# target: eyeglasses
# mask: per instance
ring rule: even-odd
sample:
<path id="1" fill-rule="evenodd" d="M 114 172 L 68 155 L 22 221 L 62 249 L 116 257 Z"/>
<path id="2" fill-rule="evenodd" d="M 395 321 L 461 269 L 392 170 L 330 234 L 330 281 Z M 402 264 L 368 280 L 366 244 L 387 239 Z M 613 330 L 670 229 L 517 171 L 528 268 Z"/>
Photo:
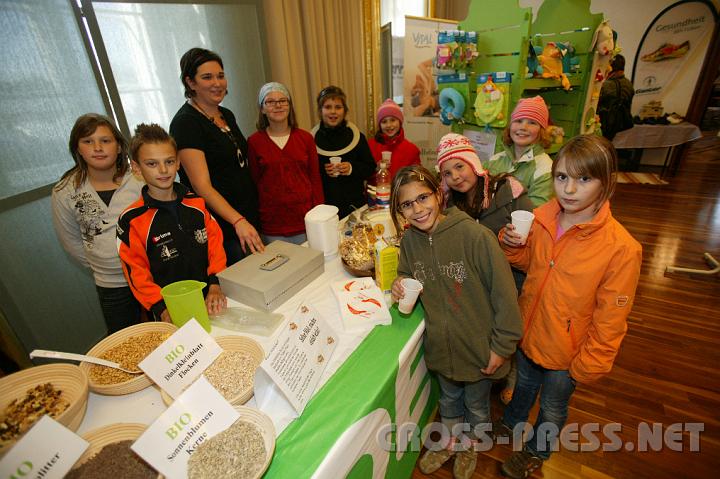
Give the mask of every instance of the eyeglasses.
<path id="1" fill-rule="evenodd" d="M 407 213 L 411 212 L 414 202 L 421 206 L 425 206 L 429 203 L 430 199 L 434 196 L 433 193 L 424 193 L 416 197 L 416 199 L 400 203 L 399 208 L 403 213 Z"/>
<path id="2" fill-rule="evenodd" d="M 268 100 L 264 101 L 264 105 L 269 108 L 282 107 L 286 106 L 290 103 L 288 98 L 281 98 L 283 99 L 273 100 Z"/>

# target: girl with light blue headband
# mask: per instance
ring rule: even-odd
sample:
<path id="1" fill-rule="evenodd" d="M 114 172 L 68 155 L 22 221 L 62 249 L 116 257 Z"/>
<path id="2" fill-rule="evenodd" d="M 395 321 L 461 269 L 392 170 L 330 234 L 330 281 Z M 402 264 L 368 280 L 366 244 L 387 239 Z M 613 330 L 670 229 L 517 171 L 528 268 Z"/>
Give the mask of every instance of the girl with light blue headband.
<path id="1" fill-rule="evenodd" d="M 324 202 L 323 190 L 320 176 L 319 163 L 312 135 L 298 127 L 291 96 L 286 86 L 277 82 L 270 82 L 261 87 L 258 94 L 258 120 L 256 124 L 258 131 L 248 138 L 250 171 L 259 192 L 261 235 L 266 244 L 275 240 L 280 240 L 300 244 L 306 241 L 304 215 L 313 207 Z"/>

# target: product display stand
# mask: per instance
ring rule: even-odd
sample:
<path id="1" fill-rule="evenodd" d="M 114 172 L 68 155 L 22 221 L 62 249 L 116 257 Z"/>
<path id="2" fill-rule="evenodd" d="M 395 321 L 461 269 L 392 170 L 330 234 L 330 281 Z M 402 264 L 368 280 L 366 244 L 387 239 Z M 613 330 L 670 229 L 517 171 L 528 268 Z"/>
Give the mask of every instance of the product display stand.
<path id="1" fill-rule="evenodd" d="M 517 3 L 504 0 L 472 0 L 466 19 L 460 22 L 459 27 L 462 31 L 477 32 L 477 46 L 478 56 L 469 67 L 456 73 L 465 74 L 468 80 L 468 98 L 464 98 L 467 106 L 461 120 L 453 122 L 452 130 L 461 134 L 463 130 L 483 130 L 487 126 L 478 124 L 473 110 L 477 95 L 478 80 L 482 75 L 497 72 L 508 72 L 512 74 L 509 103 L 506 115 L 510 113 L 520 98 L 541 95 L 549 106 L 552 123 L 564 129 L 566 139 L 579 134 L 583 124 L 589 120 L 586 105 L 590 89 L 597 89 L 599 95 L 599 85 L 591 68 L 595 53 L 594 34 L 604 15 L 590 13 L 590 0 L 545 0 L 537 12 L 537 18 L 532 22 L 532 9 L 519 7 Z M 526 78 L 528 54 L 531 44 L 541 49 L 550 42 L 571 47 L 572 55 L 565 60 L 572 63 L 572 71 L 566 73 L 571 89 L 564 89 L 559 78 Z M 496 135 L 500 135 L 504 126 L 493 128 Z M 594 118 L 594 108 L 590 115 Z"/>

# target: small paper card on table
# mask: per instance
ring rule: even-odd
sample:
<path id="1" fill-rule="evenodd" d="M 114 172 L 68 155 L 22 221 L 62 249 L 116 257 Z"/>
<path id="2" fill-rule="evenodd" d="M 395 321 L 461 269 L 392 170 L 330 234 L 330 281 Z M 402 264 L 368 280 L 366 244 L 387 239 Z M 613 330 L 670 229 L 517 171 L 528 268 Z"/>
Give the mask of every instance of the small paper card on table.
<path id="1" fill-rule="evenodd" d="M 330 287 L 338 300 L 343 327 L 347 331 L 370 328 L 376 325 L 388 325 L 392 323 L 392 318 L 384 299 L 384 294 L 372 278 L 364 277 L 334 282 Z"/>
<path id="2" fill-rule="evenodd" d="M 256 372 L 255 385 L 255 396 L 259 408 L 273 417 L 274 409 L 281 408 L 281 414 L 288 412 L 280 403 L 289 403 L 296 416 L 301 414 L 313 394 L 325 368 L 337 344 L 337 335 L 311 305 L 301 304 L 270 349 L 269 353 Z"/>
<path id="3" fill-rule="evenodd" d="M 5 478 L 20 477 L 51 479 L 64 477 L 88 447 L 89 443 L 47 415 L 45 415 L 7 452 L 0 462 L 0 477 Z"/>
<path id="4" fill-rule="evenodd" d="M 190 320 L 139 363 L 139 367 L 170 396 L 177 398 L 183 390 L 195 381 L 213 362 L 224 351 L 194 318 Z"/>
<path id="5" fill-rule="evenodd" d="M 201 377 L 183 392 L 164 413 L 159 416 L 137 440 L 131 447 L 138 454 L 154 468 L 170 479 L 185 479 L 187 475 L 187 467 L 188 459 L 200 444 L 228 428 L 241 416 L 205 378 Z"/>

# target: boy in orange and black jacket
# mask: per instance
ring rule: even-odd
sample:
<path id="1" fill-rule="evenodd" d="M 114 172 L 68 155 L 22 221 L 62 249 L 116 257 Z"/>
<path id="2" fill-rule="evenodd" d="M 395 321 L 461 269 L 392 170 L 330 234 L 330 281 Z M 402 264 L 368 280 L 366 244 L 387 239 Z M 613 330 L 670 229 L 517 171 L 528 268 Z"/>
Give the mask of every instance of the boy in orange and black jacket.
<path id="1" fill-rule="evenodd" d="M 226 299 L 220 288 L 216 274 L 226 268 L 226 256 L 222 245 L 223 239 L 219 225 L 207 210 L 204 200 L 174 180 L 179 164 L 174 140 L 159 125 L 138 125 L 131 143 L 131 155 L 135 168 L 140 170 L 146 183 L 139 199 L 128 207 L 120 216 L 117 229 L 118 249 L 124 272 L 133 293 L 142 305 L 164 321 L 171 320 L 160 291 L 163 286 L 181 280 L 198 280 L 208 284 L 205 293 L 208 312 L 212 314 L 221 311 L 226 305 Z"/>

